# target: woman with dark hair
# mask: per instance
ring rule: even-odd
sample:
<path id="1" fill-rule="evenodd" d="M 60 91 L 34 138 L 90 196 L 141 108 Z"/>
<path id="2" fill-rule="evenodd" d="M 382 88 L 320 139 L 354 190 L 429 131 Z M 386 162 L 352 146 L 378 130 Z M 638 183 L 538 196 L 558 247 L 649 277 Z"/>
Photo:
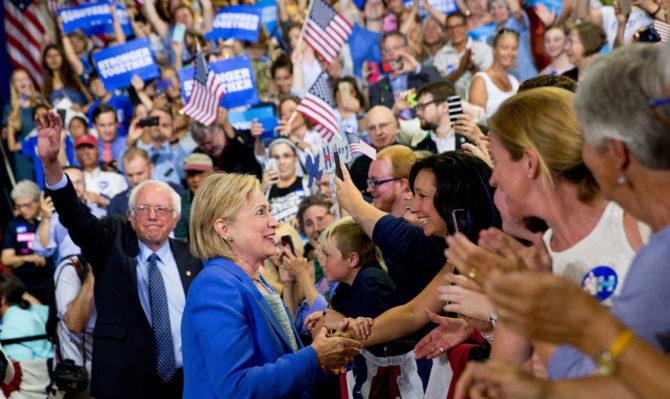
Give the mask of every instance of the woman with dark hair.
<path id="1" fill-rule="evenodd" d="M 563 73 L 563 75 L 567 76 L 578 82 L 583 77 L 588 67 L 606 43 L 607 39 L 604 30 L 596 24 L 587 22 L 579 24 L 569 29 L 567 37 L 565 50 L 570 63 L 576 67 Z"/>
<path id="2" fill-rule="evenodd" d="M 42 305 L 34 297 L 27 295 L 23 283 L 13 274 L 1 273 L 0 278 L 0 316 L 3 322 L 0 332 L 0 339 L 4 340 L 42 335 L 46 333 L 46 323 L 48 316 L 48 306 Z M 54 357 L 53 345 L 46 339 L 42 339 L 3 346 L 3 350 L 10 359 L 16 361 L 31 359 Z"/>
<path id="3" fill-rule="evenodd" d="M 337 105 L 336 114 L 340 123 L 340 131 L 346 131 L 350 129 L 355 133 L 359 132 L 358 123 L 358 114 L 366 108 L 365 100 L 363 95 L 358 86 L 355 78 L 350 76 L 344 76 L 337 79 L 333 87 L 333 97 Z"/>
<path id="4" fill-rule="evenodd" d="M 42 95 L 46 99 L 55 107 L 59 101 L 68 98 L 72 103 L 71 109 L 82 112 L 86 104 L 93 101 L 89 93 L 70 66 L 65 60 L 65 56 L 61 48 L 54 44 L 47 45 L 42 53 L 42 67 L 45 81 L 42 87 Z"/>
<path id="5" fill-rule="evenodd" d="M 289 96 L 281 99 L 278 107 L 280 119 L 279 125 L 276 129 L 279 136 L 290 140 L 297 149 L 301 167 L 297 172 L 298 176 L 302 176 L 306 163 L 306 154 L 309 152 L 313 154 L 317 154 L 322 140 L 321 136 L 312 129 L 312 121 L 296 111 L 297 107 L 300 103 L 300 98 L 296 96 Z"/>
<path id="6" fill-rule="evenodd" d="M 491 176 L 491 169 L 485 162 L 471 154 L 463 152 L 448 152 L 419 160 L 412 168 L 410 175 L 410 185 L 414 194 L 414 199 L 410 209 L 418 218 L 423 230 L 423 237 L 419 236 L 406 237 L 405 241 L 414 243 L 406 247 L 405 251 L 415 251 L 424 247 L 430 236 L 444 238 L 460 231 L 471 239 L 477 240 L 480 230 L 500 225 L 500 217 L 492 199 L 494 190 L 487 182 Z M 441 312 L 446 302 L 437 297 L 437 288 L 445 283 L 445 276 L 453 271 L 452 266 L 447 263 L 425 288 L 416 297 L 406 304 L 392 308 L 375 319 L 368 336 L 364 336 L 363 346 L 369 346 L 400 338 L 411 334 L 430 322 L 432 316 L 426 310 L 437 313 Z M 348 208 L 351 200 L 345 197 L 355 195 L 348 173 L 343 169 L 344 181 L 336 179 L 338 198 L 344 209 Z M 455 329 L 471 333 L 473 329 L 465 327 L 465 321 L 455 321 Z M 354 327 L 359 331 L 367 322 L 360 319 Z M 459 226 L 455 221 L 458 217 L 468 222 Z M 483 329 L 492 329 L 491 326 L 482 325 Z M 468 334 L 463 334 L 462 340 L 466 339 Z"/>

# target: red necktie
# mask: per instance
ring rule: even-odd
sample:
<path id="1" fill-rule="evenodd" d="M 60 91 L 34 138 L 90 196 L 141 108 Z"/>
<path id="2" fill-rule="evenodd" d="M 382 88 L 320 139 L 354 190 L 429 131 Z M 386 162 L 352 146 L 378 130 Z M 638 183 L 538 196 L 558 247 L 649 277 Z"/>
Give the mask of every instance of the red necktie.
<path id="1" fill-rule="evenodd" d="M 103 155 L 103 162 L 105 163 L 109 163 L 113 161 L 113 158 L 111 150 L 111 143 L 109 142 L 103 142 L 103 148 L 104 146 Z"/>

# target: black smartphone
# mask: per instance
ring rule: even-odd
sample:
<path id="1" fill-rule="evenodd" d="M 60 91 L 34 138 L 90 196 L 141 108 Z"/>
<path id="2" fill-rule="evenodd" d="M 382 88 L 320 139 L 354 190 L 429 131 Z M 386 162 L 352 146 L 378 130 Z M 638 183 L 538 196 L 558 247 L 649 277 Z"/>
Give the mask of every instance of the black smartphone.
<path id="1" fill-rule="evenodd" d="M 464 209 L 455 209 L 451 211 L 451 215 L 452 225 L 454 229 L 454 233 L 460 232 L 466 235 L 468 235 L 471 229 L 471 222 L 470 215 L 468 211 Z"/>
<path id="2" fill-rule="evenodd" d="M 448 110 L 452 126 L 457 120 L 460 115 L 463 114 L 462 105 L 462 100 L 460 96 L 451 96 L 447 98 L 448 106 Z M 464 136 L 456 133 L 455 138 L 455 149 L 460 151 L 462 144 L 467 143 L 467 138 Z"/>
<path id="3" fill-rule="evenodd" d="M 159 126 L 159 117 L 149 117 L 141 119 L 138 126 L 141 127 Z"/>
<path id="4" fill-rule="evenodd" d="M 293 255 L 296 255 L 295 248 L 292 238 L 290 235 L 285 235 L 280 238 L 282 246 L 290 250 Z"/>
<path id="5" fill-rule="evenodd" d="M 334 153 L 334 157 L 336 168 L 336 176 L 341 180 L 343 180 L 343 175 L 342 170 L 340 164 L 340 159 L 339 154 L 336 150 Z"/>
<path id="6" fill-rule="evenodd" d="M 66 122 L 66 112 L 68 112 L 64 109 L 56 109 L 57 113 L 60 117 L 63 124 L 64 126 Z"/>

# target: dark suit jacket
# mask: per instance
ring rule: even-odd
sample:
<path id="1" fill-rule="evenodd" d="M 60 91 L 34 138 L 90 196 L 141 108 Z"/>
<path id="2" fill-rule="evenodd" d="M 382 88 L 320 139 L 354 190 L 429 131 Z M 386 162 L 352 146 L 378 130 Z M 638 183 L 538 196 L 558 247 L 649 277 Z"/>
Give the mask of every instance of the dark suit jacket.
<path id="1" fill-rule="evenodd" d="M 391 109 L 395 102 L 395 98 L 391 88 L 390 80 L 388 76 L 385 76 L 374 84 L 369 90 L 369 103 L 371 108 L 377 105 L 383 105 Z M 408 74 L 407 79 L 407 89 L 413 88 L 417 90 L 422 86 L 428 83 L 441 80 L 443 79 L 437 70 L 433 67 L 422 66 L 421 72 L 417 74 L 413 73 Z M 411 109 L 412 117 L 415 117 L 415 109 Z"/>
<path id="2" fill-rule="evenodd" d="M 98 316 L 93 336 L 92 382 L 91 393 L 95 398 L 153 398 L 155 367 L 155 344 L 154 335 L 139 299 L 135 256 L 139 254 L 138 238 L 129 221 L 123 217 L 113 216 L 99 220 L 90 214 L 89 210 L 77 197 L 69 179 L 67 186 L 58 190 L 48 191 L 60 216 L 60 221 L 68 230 L 73 241 L 81 247 L 83 254 L 92 267 L 95 277 L 95 301 Z M 180 273 L 183 287 L 186 294 L 191 283 L 203 266 L 200 261 L 191 255 L 186 243 L 170 240 L 170 246 Z"/>

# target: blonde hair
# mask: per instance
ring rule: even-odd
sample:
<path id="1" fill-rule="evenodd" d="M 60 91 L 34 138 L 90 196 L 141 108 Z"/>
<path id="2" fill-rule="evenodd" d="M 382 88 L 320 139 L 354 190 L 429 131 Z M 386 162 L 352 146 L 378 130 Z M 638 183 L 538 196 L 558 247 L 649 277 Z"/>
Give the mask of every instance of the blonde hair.
<path id="1" fill-rule="evenodd" d="M 235 255 L 226 241 L 214 230 L 215 220 L 222 219 L 228 223 L 235 221 L 240 208 L 255 197 L 257 193 L 261 192 L 260 183 L 256 177 L 252 175 L 218 173 L 207 177 L 199 188 L 192 205 L 189 230 L 191 254 L 203 260 L 207 260 L 217 257 L 222 257 L 235 262 Z"/>
<path id="2" fill-rule="evenodd" d="M 593 177 L 583 162 L 581 154 L 584 141 L 572 106 L 574 94 L 567 90 L 551 87 L 541 87 L 519 93 L 505 101 L 488 121 L 488 125 L 500 140 L 503 146 L 509 152 L 511 160 L 519 160 L 522 156 L 524 149 L 531 148 L 538 156 L 539 172 L 546 182 L 553 186 L 555 179 L 561 179 L 578 185 L 578 199 L 583 202 L 589 202 L 600 194 L 599 188 Z"/>
<path id="3" fill-rule="evenodd" d="M 276 229 L 276 235 L 278 238 L 288 234 L 291 237 L 295 248 L 295 254 L 298 259 L 302 259 L 304 255 L 304 248 L 301 237 L 297 230 L 287 223 L 280 223 Z M 264 264 L 263 277 L 270 280 L 280 287 L 282 286 L 279 275 L 278 266 L 272 261 L 272 257 L 270 257 L 265 260 Z"/>
<path id="4" fill-rule="evenodd" d="M 393 145 L 383 149 L 377 153 L 377 159 L 380 160 L 386 158 L 391 162 L 394 178 L 408 179 L 411 169 L 418 157 L 410 148 L 403 145 Z"/>
<path id="5" fill-rule="evenodd" d="M 31 96 L 29 99 L 30 104 L 33 108 L 39 103 L 39 99 L 37 91 L 36 91 L 29 74 L 24 69 L 18 68 L 20 69 L 15 69 L 10 78 L 10 99 L 11 109 L 10 113 L 16 115 L 16 121 L 13 127 L 17 135 L 21 129 L 22 125 L 22 121 L 20 115 L 20 111 L 19 102 L 20 96 L 18 92 L 13 83 L 15 78 L 17 74 L 22 73 L 26 74 L 30 83 L 30 88 Z"/>
<path id="6" fill-rule="evenodd" d="M 329 239 L 334 238 L 335 245 L 344 258 L 354 252 L 358 253 L 360 259 L 358 266 L 364 266 L 377 263 L 381 266 L 384 271 L 388 271 L 382 259 L 381 252 L 371 239 L 359 225 L 349 215 L 329 225 L 320 236 L 320 245 L 323 247 Z"/>

